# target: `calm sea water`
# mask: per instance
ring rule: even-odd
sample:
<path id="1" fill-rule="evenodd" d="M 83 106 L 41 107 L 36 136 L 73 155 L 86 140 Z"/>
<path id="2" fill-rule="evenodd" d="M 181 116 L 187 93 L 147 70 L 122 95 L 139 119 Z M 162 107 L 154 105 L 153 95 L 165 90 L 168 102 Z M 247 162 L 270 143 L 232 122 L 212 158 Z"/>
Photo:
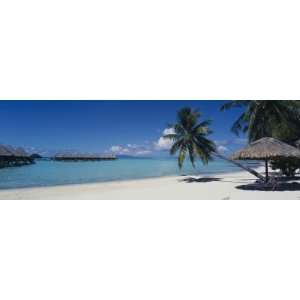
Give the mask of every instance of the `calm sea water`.
<path id="1" fill-rule="evenodd" d="M 236 171 L 241 171 L 237 167 L 223 160 L 215 160 L 211 162 L 206 166 L 202 166 L 201 162 L 197 162 L 197 166 L 195 169 L 187 162 L 181 172 L 178 168 L 176 159 L 170 158 L 121 158 L 114 161 L 75 162 L 59 162 L 53 161 L 37 160 L 35 164 L 27 166 L 6 168 L 0 169 L 0 189 L 45 186 L 99 182 L 157 177 L 175 175 L 192 175 L 218 173 Z"/>

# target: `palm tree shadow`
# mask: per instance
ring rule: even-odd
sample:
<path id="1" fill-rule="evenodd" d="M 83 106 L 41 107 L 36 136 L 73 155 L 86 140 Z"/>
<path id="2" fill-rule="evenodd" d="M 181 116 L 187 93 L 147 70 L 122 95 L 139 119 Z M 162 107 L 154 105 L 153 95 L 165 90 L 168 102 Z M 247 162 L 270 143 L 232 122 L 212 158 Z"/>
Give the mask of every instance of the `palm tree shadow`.
<path id="1" fill-rule="evenodd" d="M 188 177 L 180 180 L 179 181 L 190 183 L 195 183 L 195 182 L 199 183 L 203 183 L 219 181 L 221 180 L 221 178 L 211 177 L 204 177 L 200 178 L 192 177 Z"/>
<path id="2" fill-rule="evenodd" d="M 263 184 L 252 184 L 242 185 L 236 186 L 237 189 L 251 191 L 300 191 L 300 183 L 296 182 L 288 182 L 290 183 L 285 182 L 281 182 L 281 183 L 276 184 L 276 186 L 267 185 Z"/>

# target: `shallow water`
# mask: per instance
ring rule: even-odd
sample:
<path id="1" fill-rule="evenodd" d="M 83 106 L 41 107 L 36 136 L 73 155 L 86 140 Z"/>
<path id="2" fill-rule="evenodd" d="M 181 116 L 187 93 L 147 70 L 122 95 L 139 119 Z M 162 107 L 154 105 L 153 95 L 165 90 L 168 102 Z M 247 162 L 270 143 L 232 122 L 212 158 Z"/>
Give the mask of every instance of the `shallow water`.
<path id="1" fill-rule="evenodd" d="M 98 161 L 76 162 L 62 162 L 42 160 L 37 160 L 35 164 L 21 167 L 13 167 L 0 169 L 0 189 L 28 187 L 49 186 L 72 184 L 100 182 L 120 180 L 125 180 L 176 175 L 197 175 L 237 171 L 241 170 L 234 165 L 219 159 L 211 162 L 204 167 L 201 162 L 197 162 L 195 170 L 188 161 L 181 172 L 179 169 L 175 158 L 121 158 L 114 161 Z"/>

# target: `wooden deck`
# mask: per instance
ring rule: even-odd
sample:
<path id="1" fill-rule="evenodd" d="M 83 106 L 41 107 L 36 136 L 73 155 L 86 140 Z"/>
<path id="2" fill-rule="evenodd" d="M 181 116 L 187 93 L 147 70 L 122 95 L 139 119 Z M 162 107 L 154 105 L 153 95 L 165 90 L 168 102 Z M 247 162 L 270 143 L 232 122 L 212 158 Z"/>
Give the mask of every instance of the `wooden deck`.
<path id="1" fill-rule="evenodd" d="M 10 146 L 0 145 L 0 168 L 11 167 L 26 165 L 28 165 L 34 163 L 34 159 L 27 154 L 22 148 L 15 148 Z"/>
<path id="2" fill-rule="evenodd" d="M 52 158 L 52 159 L 58 161 L 95 161 L 112 160 L 116 160 L 117 158 L 116 156 L 112 155 L 101 156 L 99 155 L 57 155 Z"/>

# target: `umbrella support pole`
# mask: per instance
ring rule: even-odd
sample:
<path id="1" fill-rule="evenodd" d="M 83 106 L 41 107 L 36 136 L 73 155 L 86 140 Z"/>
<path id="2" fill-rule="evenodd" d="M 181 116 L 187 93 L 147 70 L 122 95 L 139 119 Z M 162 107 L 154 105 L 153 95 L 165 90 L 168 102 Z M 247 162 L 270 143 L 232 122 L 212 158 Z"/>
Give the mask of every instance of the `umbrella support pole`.
<path id="1" fill-rule="evenodd" d="M 265 181 L 267 184 L 269 180 L 268 167 L 268 161 L 266 158 L 265 163 Z"/>

